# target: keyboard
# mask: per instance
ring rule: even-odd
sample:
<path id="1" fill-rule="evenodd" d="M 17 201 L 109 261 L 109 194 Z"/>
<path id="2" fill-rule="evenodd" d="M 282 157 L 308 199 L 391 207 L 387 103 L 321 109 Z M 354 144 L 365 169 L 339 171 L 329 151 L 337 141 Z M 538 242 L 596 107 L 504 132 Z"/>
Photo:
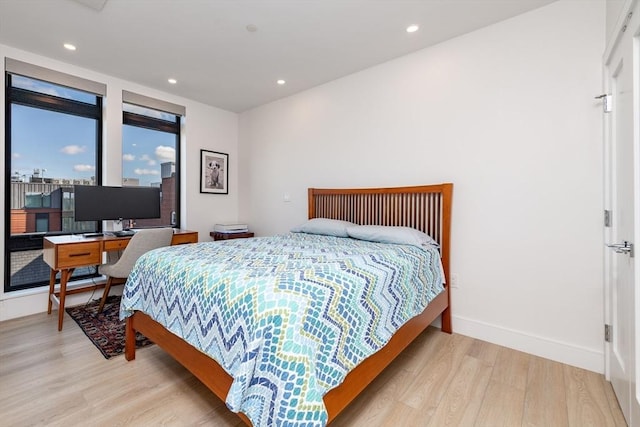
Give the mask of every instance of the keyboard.
<path id="1" fill-rule="evenodd" d="M 135 231 L 131 230 L 121 230 L 119 231 L 114 231 L 113 234 L 114 236 L 119 237 L 127 237 L 135 235 Z"/>
<path id="2" fill-rule="evenodd" d="M 84 233 L 83 236 L 84 237 L 86 238 L 99 237 L 103 236 L 103 233 L 99 232 L 93 232 L 91 233 Z"/>

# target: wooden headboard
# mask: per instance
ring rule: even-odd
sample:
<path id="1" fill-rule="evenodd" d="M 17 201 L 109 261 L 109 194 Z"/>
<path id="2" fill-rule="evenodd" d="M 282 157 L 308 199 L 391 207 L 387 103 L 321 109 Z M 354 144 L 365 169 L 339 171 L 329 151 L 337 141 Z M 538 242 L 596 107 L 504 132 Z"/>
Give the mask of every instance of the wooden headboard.
<path id="1" fill-rule="evenodd" d="M 329 218 L 349 221 L 362 225 L 383 225 L 412 227 L 428 234 L 440 244 L 442 260 L 446 278 L 449 280 L 449 264 L 451 213 L 453 184 L 448 182 L 443 184 L 387 188 L 341 189 L 324 189 L 308 188 L 309 218 Z"/>

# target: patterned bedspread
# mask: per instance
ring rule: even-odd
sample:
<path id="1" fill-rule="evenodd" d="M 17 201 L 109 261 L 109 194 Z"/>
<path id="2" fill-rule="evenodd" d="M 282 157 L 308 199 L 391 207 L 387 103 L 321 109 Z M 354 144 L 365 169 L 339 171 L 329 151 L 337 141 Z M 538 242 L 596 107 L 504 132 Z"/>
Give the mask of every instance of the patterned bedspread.
<path id="1" fill-rule="evenodd" d="M 296 233 L 281 236 L 230 240 L 168 247 L 149 252 L 139 259 L 126 284 L 121 306 L 121 319 L 140 309 L 172 332 L 217 361 L 234 380 L 225 403 L 232 411 L 244 412 L 255 426 L 324 426 L 328 417 L 322 399 L 330 389 L 339 385 L 350 370 L 386 344 L 397 329 L 411 318 L 421 313 L 428 303 L 443 290 L 443 279 L 438 249 L 361 241 L 354 239 Z"/>

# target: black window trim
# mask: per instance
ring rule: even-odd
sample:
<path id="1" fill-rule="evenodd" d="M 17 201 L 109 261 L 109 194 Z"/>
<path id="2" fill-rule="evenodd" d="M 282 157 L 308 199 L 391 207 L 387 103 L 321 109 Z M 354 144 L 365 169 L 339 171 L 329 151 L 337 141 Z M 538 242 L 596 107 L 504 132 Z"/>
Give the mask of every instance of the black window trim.
<path id="1" fill-rule="evenodd" d="M 11 241 L 26 241 L 25 250 L 29 248 L 43 247 L 44 236 L 48 233 L 30 233 L 23 236 L 11 236 L 11 217 L 10 213 L 11 181 L 11 172 L 12 168 L 11 157 L 11 105 L 15 104 L 94 119 L 97 121 L 96 132 L 96 171 L 95 175 L 96 185 L 102 185 L 103 109 L 103 96 L 96 94 L 96 105 L 32 91 L 12 86 L 12 73 L 7 71 L 5 76 L 5 195 L 3 199 L 5 216 L 4 261 L 4 292 L 8 293 L 26 289 L 36 288 L 48 285 L 49 281 L 11 286 L 10 281 L 11 272 L 10 257 L 12 246 Z M 97 223 L 100 232 L 102 226 L 101 221 Z M 75 280 L 91 276 L 77 276 Z M 17 247 L 24 244 L 18 242 Z"/>
<path id="2" fill-rule="evenodd" d="M 175 114 L 176 119 L 175 122 L 168 121 L 126 111 L 123 111 L 123 125 L 127 125 L 137 127 L 169 133 L 175 134 L 176 142 L 176 154 L 175 163 L 176 167 L 175 182 L 175 197 L 176 201 L 175 220 L 175 224 L 166 224 L 178 229 L 181 223 L 180 218 L 181 203 L 180 198 L 181 179 L 180 156 L 181 122 L 182 116 Z"/>

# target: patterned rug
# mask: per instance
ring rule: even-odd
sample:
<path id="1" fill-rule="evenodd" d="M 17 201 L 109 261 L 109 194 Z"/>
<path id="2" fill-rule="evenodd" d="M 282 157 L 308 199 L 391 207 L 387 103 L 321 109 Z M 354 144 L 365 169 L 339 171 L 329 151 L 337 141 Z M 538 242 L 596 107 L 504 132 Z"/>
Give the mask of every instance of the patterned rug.
<path id="1" fill-rule="evenodd" d="M 70 307 L 66 308 L 66 312 L 73 318 L 85 334 L 107 359 L 124 353 L 125 343 L 125 322 L 119 320 L 120 295 L 108 296 L 102 313 L 98 314 L 97 312 L 100 300 L 96 299 L 84 305 Z M 154 343 L 140 333 L 136 333 L 136 348 L 144 347 Z"/>

